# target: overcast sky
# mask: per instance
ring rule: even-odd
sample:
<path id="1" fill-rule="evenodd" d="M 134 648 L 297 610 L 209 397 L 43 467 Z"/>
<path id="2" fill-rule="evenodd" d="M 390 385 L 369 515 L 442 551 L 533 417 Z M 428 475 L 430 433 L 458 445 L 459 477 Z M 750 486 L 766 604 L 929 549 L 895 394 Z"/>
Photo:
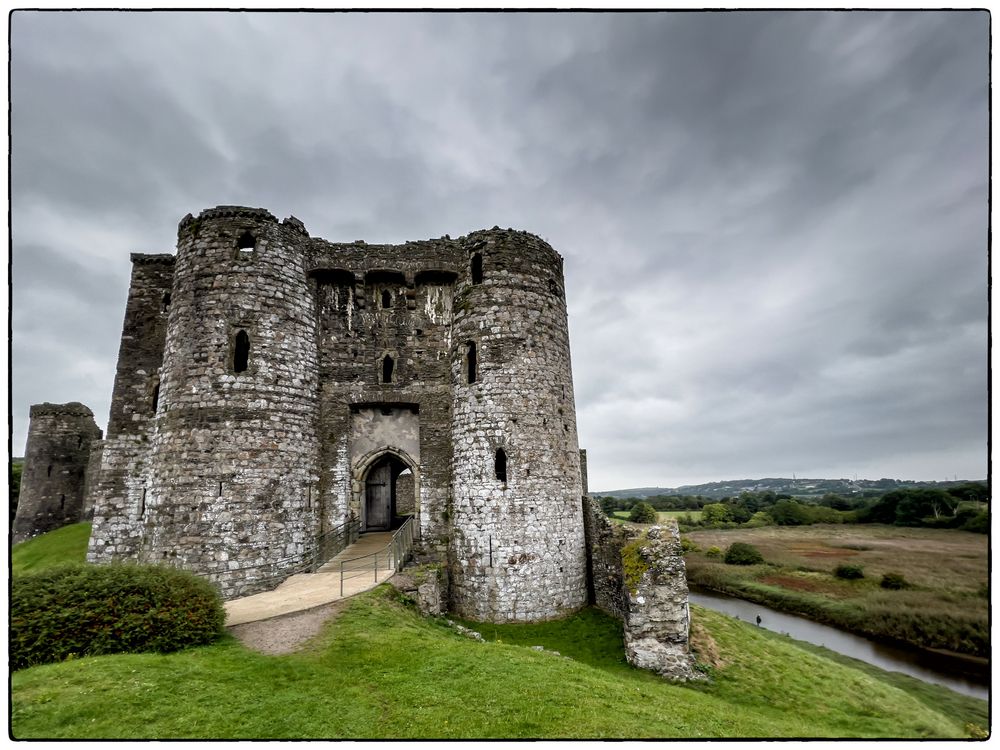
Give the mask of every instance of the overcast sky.
<path id="1" fill-rule="evenodd" d="M 223 203 L 257 206 L 302 219 L 311 235 L 334 241 L 402 242 L 499 226 L 534 231 L 564 255 L 580 445 L 588 449 L 592 490 L 771 476 L 938 479 L 987 476 L 988 17 L 985 13 L 781 12 L 608 14 L 325 14 L 16 12 L 11 26 L 12 402 L 14 455 L 23 455 L 29 403 L 83 401 L 106 427 L 133 252 L 173 252 L 180 217 Z"/>

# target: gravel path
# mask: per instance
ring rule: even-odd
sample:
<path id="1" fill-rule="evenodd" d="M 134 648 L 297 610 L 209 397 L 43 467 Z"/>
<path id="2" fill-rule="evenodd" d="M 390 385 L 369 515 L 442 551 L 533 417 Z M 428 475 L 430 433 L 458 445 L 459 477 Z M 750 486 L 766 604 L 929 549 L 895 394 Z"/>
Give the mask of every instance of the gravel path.
<path id="1" fill-rule="evenodd" d="M 263 620 L 231 626 L 227 630 L 247 647 L 265 654 L 273 655 L 290 653 L 300 648 L 307 641 L 319 633 L 326 622 L 337 617 L 346 607 L 350 600 L 344 599 L 305 610 Z"/>

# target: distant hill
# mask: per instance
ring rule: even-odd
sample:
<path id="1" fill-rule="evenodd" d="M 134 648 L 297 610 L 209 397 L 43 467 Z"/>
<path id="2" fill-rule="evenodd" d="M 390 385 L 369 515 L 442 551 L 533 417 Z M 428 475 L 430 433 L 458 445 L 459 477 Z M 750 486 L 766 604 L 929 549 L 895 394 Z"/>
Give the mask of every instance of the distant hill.
<path id="1" fill-rule="evenodd" d="M 696 485 L 689 485 L 673 488 L 650 487 L 591 492 L 592 495 L 620 498 L 644 498 L 660 495 L 700 495 L 715 499 L 738 496 L 741 492 L 756 492 L 771 491 L 777 494 L 787 494 L 800 497 L 819 497 L 828 493 L 847 495 L 869 492 L 881 494 L 895 489 L 912 488 L 945 488 L 963 484 L 969 480 L 945 481 L 941 482 L 888 479 L 873 480 L 786 478 L 763 478 L 720 481 Z"/>

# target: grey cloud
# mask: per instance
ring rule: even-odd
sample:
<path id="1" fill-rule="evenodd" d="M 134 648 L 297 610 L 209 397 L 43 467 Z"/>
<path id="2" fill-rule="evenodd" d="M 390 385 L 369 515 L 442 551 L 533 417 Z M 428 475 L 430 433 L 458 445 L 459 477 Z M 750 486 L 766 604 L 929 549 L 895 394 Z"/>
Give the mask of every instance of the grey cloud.
<path id="1" fill-rule="evenodd" d="M 110 392 L 128 272 L 127 251 L 169 252 L 180 216 L 223 202 L 257 205 L 302 219 L 312 234 L 334 240 L 403 241 L 500 225 L 526 229 L 544 237 L 565 257 L 580 441 L 589 451 L 592 487 L 667 485 L 778 472 L 908 471 L 913 478 L 985 474 L 988 16 L 982 13 L 333 14 L 114 13 L 16 14 L 12 22 L 12 161 L 15 447 L 31 400 L 83 400 L 103 419 Z M 82 233 L 61 244 L 58 231 Z"/>

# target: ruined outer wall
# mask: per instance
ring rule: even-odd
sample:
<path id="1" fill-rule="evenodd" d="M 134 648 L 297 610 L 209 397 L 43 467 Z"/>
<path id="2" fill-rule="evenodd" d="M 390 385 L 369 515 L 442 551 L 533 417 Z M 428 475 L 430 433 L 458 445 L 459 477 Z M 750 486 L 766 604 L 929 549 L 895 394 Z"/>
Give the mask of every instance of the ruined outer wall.
<path id="1" fill-rule="evenodd" d="M 457 284 L 452 352 L 454 475 L 451 597 L 455 612 L 477 620 L 528 621 L 559 617 L 586 603 L 586 572 L 581 501 L 580 457 L 577 441 L 561 257 L 539 238 L 523 232 L 494 230 L 470 234 L 465 240 L 468 259 L 482 258 L 482 282 L 474 282 L 470 265 Z M 507 455 L 507 481 L 497 478 L 494 459 L 499 448 Z M 468 383 L 469 343 L 476 344 L 477 381 Z"/>
<path id="2" fill-rule="evenodd" d="M 102 446 L 95 446 L 94 466 L 87 488 L 86 507 L 93 508 L 94 522 L 87 558 L 90 562 L 136 559 L 141 534 L 138 513 L 143 487 L 154 417 L 173 282 L 175 259 L 173 255 L 134 254 L 130 255 L 133 266 L 124 319 L 106 440 Z"/>
<path id="3" fill-rule="evenodd" d="M 584 501 L 584 518 L 586 525 L 587 548 L 590 564 L 593 603 L 602 610 L 622 621 L 626 619 L 628 611 L 628 597 L 624 587 L 621 549 L 628 540 L 624 527 L 609 520 L 601 508 L 598 499 L 587 496 Z"/>
<path id="4" fill-rule="evenodd" d="M 271 587 L 311 550 L 317 534 L 318 511 L 311 498 L 316 480 L 318 390 L 314 301 L 306 282 L 302 245 L 308 240 L 300 223 L 287 220 L 282 225 L 265 210 L 222 206 L 181 221 L 156 425 L 144 492 L 133 509 L 143 529 L 139 560 L 175 564 L 214 579 L 227 597 Z M 247 370 L 238 373 L 233 366 L 238 331 L 248 334 L 250 345 Z M 248 236 L 254 248 L 239 250 Z"/>
<path id="5" fill-rule="evenodd" d="M 13 528 L 13 543 L 17 543 L 41 534 L 82 520 L 86 474 L 92 442 L 99 440 L 101 436 L 90 409 L 76 401 L 65 404 L 45 403 L 31 406 L 30 419 L 20 493 Z"/>
<path id="6" fill-rule="evenodd" d="M 605 515 L 596 499 L 587 497 L 585 501 L 585 517 L 587 525 L 587 548 L 592 576 L 593 601 L 600 608 L 622 622 L 626 656 L 628 663 L 672 679 L 685 680 L 699 679 L 689 647 L 690 616 L 685 564 L 682 553 L 678 528 L 675 522 L 649 528 L 614 523 Z M 629 572 L 628 581 L 625 574 L 626 566 Z"/>

